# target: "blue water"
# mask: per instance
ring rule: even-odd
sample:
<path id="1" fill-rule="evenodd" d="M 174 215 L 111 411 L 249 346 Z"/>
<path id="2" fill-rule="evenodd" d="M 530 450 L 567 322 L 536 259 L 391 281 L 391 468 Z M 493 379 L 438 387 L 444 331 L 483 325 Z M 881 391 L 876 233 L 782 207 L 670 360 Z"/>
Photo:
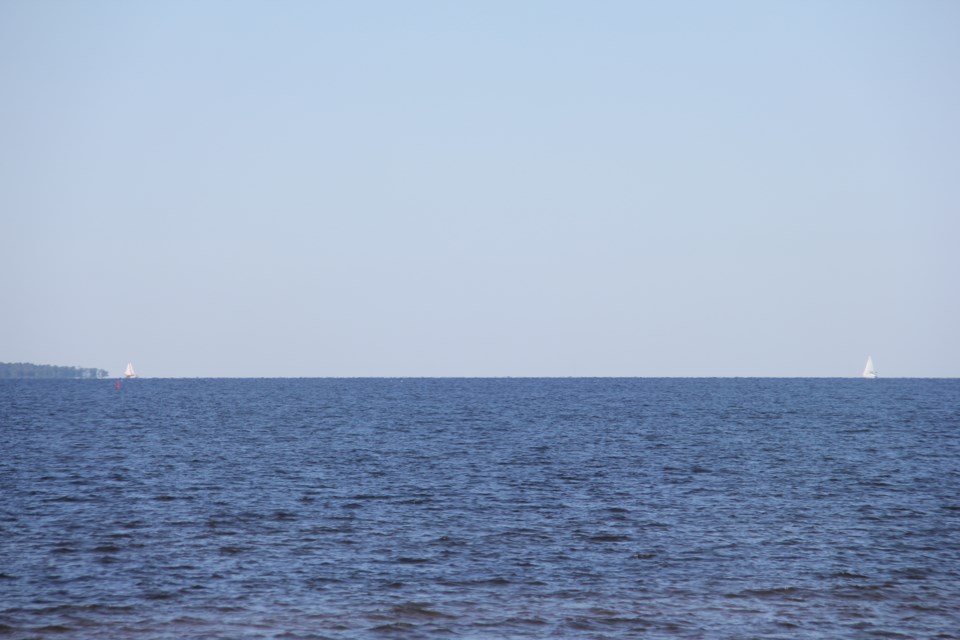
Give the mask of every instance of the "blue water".
<path id="1" fill-rule="evenodd" d="M 959 638 L 960 628 L 960 380 L 718 379 L 559 379 L 153 380 L 126 381 L 118 392 L 113 381 L 0 381 L 0 638 L 45 638 Z"/>

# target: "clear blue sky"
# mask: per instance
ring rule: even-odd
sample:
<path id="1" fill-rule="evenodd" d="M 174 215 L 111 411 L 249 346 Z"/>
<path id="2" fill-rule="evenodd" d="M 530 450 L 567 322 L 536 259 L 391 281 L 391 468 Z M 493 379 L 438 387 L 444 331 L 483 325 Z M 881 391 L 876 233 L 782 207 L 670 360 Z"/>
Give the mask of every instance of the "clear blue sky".
<path id="1" fill-rule="evenodd" d="M 410 375 L 857 376 L 868 354 L 888 376 L 960 376 L 960 3 L 951 1 L 673 2 L 90 2 L 3 0 L 0 8 L 0 360 L 103 367 L 116 376 L 131 359 L 144 376 L 379 376 Z"/>

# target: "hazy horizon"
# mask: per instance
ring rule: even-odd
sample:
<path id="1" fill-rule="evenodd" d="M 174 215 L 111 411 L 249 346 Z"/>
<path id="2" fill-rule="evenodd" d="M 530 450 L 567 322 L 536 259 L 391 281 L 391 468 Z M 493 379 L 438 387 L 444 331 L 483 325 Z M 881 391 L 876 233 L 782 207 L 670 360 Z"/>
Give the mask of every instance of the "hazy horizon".
<path id="1" fill-rule="evenodd" d="M 590 375 L 576 376 L 554 375 L 504 375 L 458 376 L 425 375 L 421 376 L 378 376 L 368 375 L 346 376 L 263 376 L 253 375 L 231 376 L 158 376 L 142 375 L 138 373 L 135 379 L 188 380 L 219 379 L 254 380 L 334 380 L 373 379 L 396 380 L 463 379 L 487 379 L 492 380 L 521 379 L 852 379 L 862 379 L 863 375 L 828 376 L 729 375 L 703 376 L 658 376 L 654 375 L 640 376 Z M 877 379 L 956 379 L 960 376 L 881 376 Z M 107 370 L 109 374 L 100 380 L 124 379 L 123 371 L 117 373 Z M 52 363 L 29 363 L 34 364 L 60 366 L 81 366 L 79 365 L 56 365 Z"/>
<path id="2" fill-rule="evenodd" d="M 143 377 L 857 377 L 871 355 L 881 377 L 959 377 L 960 161 L 960 4 L 951 2 L 637 3 L 234 3 L 8 2 L 0 4 L 0 282 L 0 361 L 103 368 L 118 376 L 130 360 Z"/>

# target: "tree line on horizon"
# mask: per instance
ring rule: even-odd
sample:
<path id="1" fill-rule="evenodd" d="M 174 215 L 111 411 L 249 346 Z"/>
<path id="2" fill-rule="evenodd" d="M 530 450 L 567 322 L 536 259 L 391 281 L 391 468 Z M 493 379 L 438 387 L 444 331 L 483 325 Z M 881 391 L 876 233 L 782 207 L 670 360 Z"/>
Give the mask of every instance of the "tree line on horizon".
<path id="1" fill-rule="evenodd" d="M 41 365 L 29 363 L 0 363 L 0 379 L 101 379 L 109 376 L 108 371 L 102 369 L 51 365 Z"/>

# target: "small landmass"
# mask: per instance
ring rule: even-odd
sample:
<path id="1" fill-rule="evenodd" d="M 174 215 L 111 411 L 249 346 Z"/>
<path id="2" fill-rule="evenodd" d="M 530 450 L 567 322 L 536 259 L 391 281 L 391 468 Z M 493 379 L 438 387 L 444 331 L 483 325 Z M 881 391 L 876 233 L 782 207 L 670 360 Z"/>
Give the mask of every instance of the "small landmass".
<path id="1" fill-rule="evenodd" d="M 6 363 L 0 362 L 0 379 L 100 379 L 108 377 L 108 371 L 101 369 L 51 365 L 43 365 L 28 363 Z"/>

